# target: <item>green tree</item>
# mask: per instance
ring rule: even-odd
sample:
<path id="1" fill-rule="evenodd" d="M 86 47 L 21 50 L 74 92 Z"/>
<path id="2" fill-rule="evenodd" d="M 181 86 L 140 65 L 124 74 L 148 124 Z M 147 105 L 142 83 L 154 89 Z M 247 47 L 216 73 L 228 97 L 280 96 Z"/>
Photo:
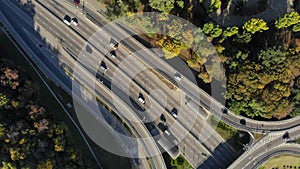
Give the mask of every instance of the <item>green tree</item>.
<path id="1" fill-rule="evenodd" d="M 286 56 L 285 52 L 283 52 L 281 48 L 270 48 L 266 50 L 263 50 L 259 53 L 258 58 L 261 61 L 262 65 L 267 66 L 265 67 L 271 68 L 272 66 L 276 66 L 276 68 L 280 65 L 282 65 L 286 59 Z"/>
<path id="2" fill-rule="evenodd" d="M 300 23 L 298 23 L 294 25 L 292 29 L 293 32 L 299 32 L 300 30 Z"/>
<path id="3" fill-rule="evenodd" d="M 16 166 L 9 162 L 2 162 L 2 167 L 0 168 L 5 169 L 17 169 Z"/>
<path id="4" fill-rule="evenodd" d="M 262 32 L 269 29 L 266 22 L 262 19 L 255 18 L 251 18 L 251 19 L 245 22 L 242 28 L 247 32 L 254 34 L 257 32 Z"/>
<path id="5" fill-rule="evenodd" d="M 0 140 L 3 140 L 1 139 L 5 136 L 6 132 L 5 134 L 6 129 L 4 125 L 0 123 Z"/>
<path id="6" fill-rule="evenodd" d="M 300 16 L 298 12 L 294 11 L 293 10 L 292 12 L 285 14 L 277 20 L 276 19 L 275 25 L 277 29 L 286 28 L 299 23 L 300 21 Z"/>
<path id="7" fill-rule="evenodd" d="M 56 126 L 55 130 L 54 130 L 56 135 L 63 135 L 67 133 L 68 131 L 68 127 L 64 124 L 60 124 Z"/>
<path id="8" fill-rule="evenodd" d="M 221 29 L 219 25 L 216 25 L 210 33 L 210 35 L 212 38 L 216 38 L 220 36 L 222 33 L 222 27 Z"/>
<path id="9" fill-rule="evenodd" d="M 174 7 L 175 0 L 149 0 L 149 6 L 162 12 L 166 13 L 170 13 L 170 12 Z"/>
<path id="10" fill-rule="evenodd" d="M 176 3 L 180 8 L 183 8 L 184 6 L 184 1 L 180 0 L 177 0 Z"/>
<path id="11" fill-rule="evenodd" d="M 221 0 L 211 0 L 211 3 L 209 8 L 209 12 L 213 12 L 220 8 L 222 3 Z"/>
<path id="12" fill-rule="evenodd" d="M 8 99 L 7 96 L 1 93 L 0 94 L 0 108 L 4 106 L 8 103 Z"/>
<path id="13" fill-rule="evenodd" d="M 238 32 L 239 28 L 236 26 L 232 26 L 234 27 L 228 27 L 224 30 L 223 35 L 225 37 L 230 37 L 234 35 L 238 34 Z"/>
<path id="14" fill-rule="evenodd" d="M 210 35 L 208 34 L 213 30 L 214 26 L 215 25 L 211 22 L 207 23 L 205 23 L 202 30 L 203 30 L 203 34 L 204 32 L 206 35 Z"/>
<path id="15" fill-rule="evenodd" d="M 245 32 L 241 34 L 237 34 L 237 36 L 232 40 L 235 41 L 239 43 L 245 43 L 245 44 L 249 43 L 252 39 L 251 33 Z"/>
<path id="16" fill-rule="evenodd" d="M 214 24 L 210 22 L 205 24 L 204 24 L 203 28 L 203 32 L 207 35 L 213 38 L 215 38 L 219 37 L 222 33 L 222 27 L 221 29 L 219 25 L 214 25 Z"/>

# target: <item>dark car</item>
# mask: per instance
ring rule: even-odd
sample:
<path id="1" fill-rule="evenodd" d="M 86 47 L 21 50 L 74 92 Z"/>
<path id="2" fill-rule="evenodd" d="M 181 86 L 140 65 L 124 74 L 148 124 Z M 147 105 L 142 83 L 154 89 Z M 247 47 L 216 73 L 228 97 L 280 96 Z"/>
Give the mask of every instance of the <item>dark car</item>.
<path id="1" fill-rule="evenodd" d="M 110 50 L 110 55 L 114 60 L 116 57 L 116 51 L 112 50 L 111 52 Z"/>
<path id="2" fill-rule="evenodd" d="M 63 20 L 65 24 L 66 23 L 68 25 L 72 24 L 71 23 L 71 17 L 67 15 L 66 14 Z"/>
<path id="3" fill-rule="evenodd" d="M 102 61 L 101 60 L 100 67 L 103 71 L 107 71 L 107 67 L 104 61 Z"/>
<path id="4" fill-rule="evenodd" d="M 176 119 L 177 119 L 178 115 L 176 107 L 175 109 L 174 107 L 171 111 L 171 115 Z"/>
<path id="5" fill-rule="evenodd" d="M 101 83 L 103 83 L 103 80 L 101 75 L 97 72 L 96 75 L 96 79 Z"/>
<path id="6" fill-rule="evenodd" d="M 289 132 L 285 132 L 283 135 L 283 139 L 285 140 L 289 140 L 290 139 Z"/>
<path id="7" fill-rule="evenodd" d="M 228 113 L 228 109 L 224 107 L 221 109 L 222 113 L 227 114 Z"/>
<path id="8" fill-rule="evenodd" d="M 93 50 L 92 49 L 89 45 L 86 45 L 86 52 L 90 54 L 92 54 Z"/>
<path id="9" fill-rule="evenodd" d="M 165 118 L 164 113 L 163 115 L 162 113 L 160 117 L 161 121 L 166 122 L 166 116 Z"/>
<path id="10" fill-rule="evenodd" d="M 246 120 L 245 119 L 241 119 L 240 122 L 241 125 L 246 125 Z"/>

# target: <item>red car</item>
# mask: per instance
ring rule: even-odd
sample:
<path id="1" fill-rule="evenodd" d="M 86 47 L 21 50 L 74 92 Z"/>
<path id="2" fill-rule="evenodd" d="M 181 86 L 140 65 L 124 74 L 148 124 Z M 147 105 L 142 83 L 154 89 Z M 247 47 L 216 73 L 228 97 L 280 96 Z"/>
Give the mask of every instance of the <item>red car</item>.
<path id="1" fill-rule="evenodd" d="M 80 4 L 80 0 L 74 0 L 75 5 L 79 5 Z"/>

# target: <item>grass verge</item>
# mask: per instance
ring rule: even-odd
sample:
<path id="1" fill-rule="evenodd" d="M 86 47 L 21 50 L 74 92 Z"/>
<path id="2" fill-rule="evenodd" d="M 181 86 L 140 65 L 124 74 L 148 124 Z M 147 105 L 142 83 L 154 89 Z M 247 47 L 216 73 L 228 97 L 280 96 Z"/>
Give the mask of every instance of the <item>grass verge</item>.
<path id="1" fill-rule="evenodd" d="M 299 169 L 300 167 L 300 156 L 290 155 L 281 155 L 274 157 L 270 159 L 261 166 L 260 165 L 259 169 L 288 169 L 286 168 Z"/>

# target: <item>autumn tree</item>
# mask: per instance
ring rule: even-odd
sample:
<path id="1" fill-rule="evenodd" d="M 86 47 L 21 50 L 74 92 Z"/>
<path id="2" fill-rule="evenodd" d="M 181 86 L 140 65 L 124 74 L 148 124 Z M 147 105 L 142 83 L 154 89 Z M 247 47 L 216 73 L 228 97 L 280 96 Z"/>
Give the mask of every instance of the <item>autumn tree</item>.
<path id="1" fill-rule="evenodd" d="M 269 27 L 268 27 L 266 22 L 262 19 L 254 18 L 249 19 L 251 20 L 246 21 L 242 27 L 245 31 L 251 33 L 251 34 L 255 34 L 257 32 L 262 32 L 269 29 Z"/>
<path id="2" fill-rule="evenodd" d="M 294 11 L 293 10 L 292 12 L 285 14 L 277 20 L 276 19 L 275 25 L 277 29 L 287 28 L 293 25 L 295 25 L 299 23 L 300 21 L 300 16 L 298 12 Z"/>
<path id="3" fill-rule="evenodd" d="M 174 8 L 175 0 L 149 0 L 149 6 L 153 8 L 153 9 L 157 9 L 159 11 L 166 13 L 170 13 L 170 11 Z"/>
<path id="4" fill-rule="evenodd" d="M 181 42 L 175 39 L 172 39 L 166 36 L 165 36 L 159 40 L 158 44 L 161 46 L 163 51 L 165 55 L 165 58 L 170 59 L 174 57 L 179 55 L 180 54 L 181 46 Z"/>
<path id="5" fill-rule="evenodd" d="M 261 50 L 258 55 L 251 53 L 246 55 L 239 51 L 235 57 L 234 61 L 244 58 L 244 60 L 239 62 L 233 62 L 235 66 L 231 64 L 231 67 L 235 67 L 235 70 L 229 75 L 227 89 L 227 98 L 229 102 L 230 109 L 239 114 L 243 113 L 250 117 L 261 116 L 261 117 L 270 118 L 275 117 L 280 119 L 291 113 L 295 104 L 291 100 L 296 96 L 292 94 L 294 89 L 293 89 L 294 79 L 300 75 L 300 71 L 296 70 L 300 68 L 299 64 L 300 60 L 299 55 L 295 55 L 283 50 L 281 47 L 273 47 L 265 50 Z M 252 62 L 246 58 L 251 57 L 259 62 Z"/>

